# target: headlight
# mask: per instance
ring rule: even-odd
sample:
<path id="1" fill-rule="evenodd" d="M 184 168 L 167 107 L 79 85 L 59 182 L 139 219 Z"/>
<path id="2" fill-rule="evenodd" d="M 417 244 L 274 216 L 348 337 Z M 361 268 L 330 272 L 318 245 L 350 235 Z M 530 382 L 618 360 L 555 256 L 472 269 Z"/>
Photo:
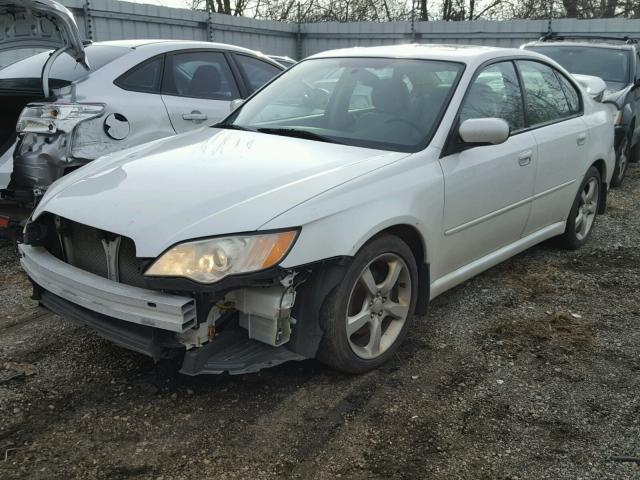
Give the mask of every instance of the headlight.
<path id="1" fill-rule="evenodd" d="M 18 120 L 16 128 L 18 133 L 55 133 L 58 131 L 69 132 L 80 122 L 94 118 L 102 114 L 104 110 L 104 105 L 96 104 L 63 104 L 52 103 L 48 104 L 31 104 L 24 108 Z"/>
<path id="2" fill-rule="evenodd" d="M 297 231 L 286 231 L 274 233 L 224 237 L 188 242 L 177 245 L 166 252 L 154 262 L 145 273 L 146 276 L 163 277 L 185 277 L 201 283 L 214 283 L 229 275 L 258 271 L 277 265 L 289 251 L 297 236 Z"/>

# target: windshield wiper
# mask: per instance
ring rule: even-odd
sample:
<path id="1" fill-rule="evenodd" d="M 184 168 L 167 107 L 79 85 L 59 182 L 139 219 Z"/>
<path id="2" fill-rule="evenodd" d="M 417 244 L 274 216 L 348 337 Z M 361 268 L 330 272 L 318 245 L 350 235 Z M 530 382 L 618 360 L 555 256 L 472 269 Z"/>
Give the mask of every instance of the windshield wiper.
<path id="1" fill-rule="evenodd" d="M 300 130 L 292 128 L 258 128 L 257 131 L 262 133 L 285 136 L 293 137 L 325 142 L 330 143 L 340 144 L 342 143 L 330 137 L 321 135 L 310 131 L 304 130 Z"/>
<path id="2" fill-rule="evenodd" d="M 211 128 L 216 128 L 227 129 L 245 131 L 250 131 L 255 132 L 256 130 L 245 127 L 240 125 L 232 124 L 219 123 L 212 125 Z"/>

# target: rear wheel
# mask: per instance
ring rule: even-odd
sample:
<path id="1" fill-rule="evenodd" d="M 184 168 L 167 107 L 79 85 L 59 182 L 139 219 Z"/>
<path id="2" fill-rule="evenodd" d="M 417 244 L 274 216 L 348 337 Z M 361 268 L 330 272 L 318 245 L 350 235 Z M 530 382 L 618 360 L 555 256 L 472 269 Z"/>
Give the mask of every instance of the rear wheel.
<path id="1" fill-rule="evenodd" d="M 621 140 L 621 142 L 616 153 L 616 162 L 615 167 L 611 181 L 611 187 L 619 187 L 622 185 L 629 161 L 632 154 L 631 141 L 628 135 Z"/>
<path id="2" fill-rule="evenodd" d="M 418 289 L 418 274 L 416 261 L 410 248 L 399 238 L 389 235 L 383 235 L 366 244 L 355 257 L 338 287 L 325 300 L 321 314 L 321 321 L 325 332 L 318 356 L 320 361 L 339 370 L 351 373 L 360 373 L 376 368 L 389 360 L 404 338 L 415 308 Z"/>
<path id="3" fill-rule="evenodd" d="M 588 171 L 582 182 L 579 190 L 576 196 L 566 223 L 565 233 L 560 238 L 560 242 L 562 246 L 568 249 L 575 249 L 579 248 L 586 243 L 591 234 L 596 219 L 598 206 L 600 198 L 601 179 L 598 169 L 592 166 Z"/>

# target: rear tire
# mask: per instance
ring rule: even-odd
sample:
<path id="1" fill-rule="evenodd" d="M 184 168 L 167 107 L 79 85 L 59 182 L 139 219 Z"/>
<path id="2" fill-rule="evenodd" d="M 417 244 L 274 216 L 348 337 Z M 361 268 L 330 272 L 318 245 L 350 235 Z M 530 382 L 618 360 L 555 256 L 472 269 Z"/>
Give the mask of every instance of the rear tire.
<path id="1" fill-rule="evenodd" d="M 418 271 L 415 258 L 410 248 L 400 238 L 390 235 L 381 235 L 368 243 L 357 253 L 339 285 L 324 301 L 320 314 L 324 335 L 317 357 L 323 363 L 338 370 L 349 373 L 362 373 L 377 368 L 391 358 L 405 337 L 414 313 L 418 294 Z"/>
<path id="2" fill-rule="evenodd" d="M 602 194 L 601 190 L 601 178 L 597 167 L 591 166 L 585 176 L 577 193 L 570 211 L 566 224 L 565 233 L 559 237 L 560 246 L 567 249 L 574 250 L 579 248 L 585 244 L 591 235 L 596 218 L 600 198 Z"/>

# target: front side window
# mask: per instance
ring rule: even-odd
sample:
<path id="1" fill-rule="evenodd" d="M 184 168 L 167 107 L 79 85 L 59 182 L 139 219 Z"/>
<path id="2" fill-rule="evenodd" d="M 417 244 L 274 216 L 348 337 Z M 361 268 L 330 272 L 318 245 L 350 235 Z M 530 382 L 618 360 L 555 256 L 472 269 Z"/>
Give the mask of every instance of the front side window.
<path id="1" fill-rule="evenodd" d="M 269 133 L 300 132 L 329 141 L 351 145 L 399 151 L 417 151 L 423 148 L 437 127 L 442 113 L 463 69 L 462 65 L 454 62 L 382 58 L 328 58 L 308 60 L 297 64 L 267 86 L 226 120 L 237 126 Z"/>
<path id="2" fill-rule="evenodd" d="M 230 101 L 240 97 L 233 75 L 224 54 L 217 52 L 190 52 L 167 56 L 162 90 L 164 94 L 187 97 Z"/>
<path id="3" fill-rule="evenodd" d="M 524 128 L 524 105 L 517 75 L 512 62 L 500 62 L 487 67 L 480 72 L 472 83 L 466 96 L 460 116 L 461 121 L 473 118 L 500 118 L 506 120 L 513 132 Z"/>
<path id="4" fill-rule="evenodd" d="M 257 90 L 281 72 L 281 70 L 270 64 L 259 59 L 244 55 L 236 55 L 236 58 L 242 69 L 253 91 Z"/>
<path id="5" fill-rule="evenodd" d="M 518 61 L 518 67 L 521 74 L 527 101 L 527 115 L 529 126 L 533 126 L 555 122 L 573 115 L 572 111 L 559 79 L 554 69 L 542 63 L 531 61 Z"/>

